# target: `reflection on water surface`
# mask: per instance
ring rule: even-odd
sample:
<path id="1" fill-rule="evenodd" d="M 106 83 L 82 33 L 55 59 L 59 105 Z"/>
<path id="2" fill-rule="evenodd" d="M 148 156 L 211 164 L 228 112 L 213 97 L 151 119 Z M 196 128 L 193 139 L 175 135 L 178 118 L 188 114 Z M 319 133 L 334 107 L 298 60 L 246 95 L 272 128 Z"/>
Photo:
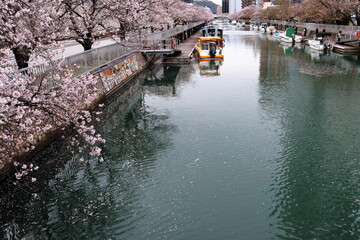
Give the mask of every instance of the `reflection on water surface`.
<path id="1" fill-rule="evenodd" d="M 106 105 L 101 123 L 97 127 L 106 139 L 103 152 L 104 164 L 91 161 L 87 166 L 77 162 L 61 143 L 55 144 L 51 153 L 43 154 L 44 161 L 37 177 L 39 181 L 31 186 L 18 186 L 11 192 L 3 184 L 0 215 L 1 236 L 5 239 L 257 239 L 359 239 L 360 167 L 360 128 L 358 122 L 360 118 L 360 56 L 343 56 L 331 53 L 313 53 L 305 46 L 284 46 L 262 34 L 248 31 L 236 31 L 235 27 L 228 26 L 231 31 L 225 32 L 226 48 L 224 63 L 194 63 L 184 66 L 173 66 L 157 64 L 139 76 L 128 89 L 113 95 Z M 34 191 L 39 195 L 34 198 L 30 196 Z"/>

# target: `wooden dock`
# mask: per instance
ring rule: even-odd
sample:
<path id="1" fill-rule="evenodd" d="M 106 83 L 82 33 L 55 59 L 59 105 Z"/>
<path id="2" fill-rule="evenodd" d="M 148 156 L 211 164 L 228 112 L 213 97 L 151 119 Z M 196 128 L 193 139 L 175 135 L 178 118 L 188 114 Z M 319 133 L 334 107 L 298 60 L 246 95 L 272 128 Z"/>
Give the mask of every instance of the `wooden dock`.
<path id="1" fill-rule="evenodd" d="M 163 62 L 168 63 L 189 63 L 191 60 L 193 56 L 193 52 L 200 36 L 201 36 L 201 31 L 198 31 L 198 32 L 191 36 L 182 43 L 179 45 L 178 50 L 181 50 L 181 54 L 177 56 L 164 56 L 163 58 Z"/>
<path id="2" fill-rule="evenodd" d="M 345 54 L 356 54 L 360 53 L 360 48 L 359 46 L 355 46 L 342 44 L 333 44 L 333 51 L 338 53 Z"/>
<path id="3" fill-rule="evenodd" d="M 330 41 L 329 42 L 332 47 L 332 51 L 342 54 L 359 54 L 360 52 L 360 46 L 355 46 L 355 44 L 352 45 L 348 44 L 348 45 L 344 43 L 359 42 L 358 40 L 351 40 L 349 41 L 344 41 L 344 42 L 339 44 L 338 42 Z M 307 37 L 303 37 L 303 43 L 304 41 L 305 45 L 309 45 L 307 42 L 313 38 Z"/>

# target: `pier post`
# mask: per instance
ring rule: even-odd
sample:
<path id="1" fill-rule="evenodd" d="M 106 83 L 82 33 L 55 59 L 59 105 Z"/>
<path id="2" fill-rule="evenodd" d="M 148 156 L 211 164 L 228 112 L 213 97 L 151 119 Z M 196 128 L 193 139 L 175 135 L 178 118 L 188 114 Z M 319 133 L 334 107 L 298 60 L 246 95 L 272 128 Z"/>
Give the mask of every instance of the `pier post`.
<path id="1" fill-rule="evenodd" d="M 342 41 L 341 40 L 341 35 L 342 31 L 339 31 L 338 34 L 338 42 Z"/>

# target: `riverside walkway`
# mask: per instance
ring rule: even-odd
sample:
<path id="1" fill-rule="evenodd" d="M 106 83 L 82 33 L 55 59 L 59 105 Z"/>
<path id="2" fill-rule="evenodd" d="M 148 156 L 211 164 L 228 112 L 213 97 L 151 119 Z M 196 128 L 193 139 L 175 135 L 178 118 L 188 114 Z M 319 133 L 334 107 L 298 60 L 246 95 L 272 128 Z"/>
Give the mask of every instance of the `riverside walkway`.
<path id="1" fill-rule="evenodd" d="M 163 62 L 170 63 L 189 63 L 192 57 L 193 52 L 196 45 L 200 36 L 201 36 L 201 31 L 198 31 L 198 32 L 188 38 L 182 43 L 179 45 L 178 49 L 181 50 L 181 54 L 177 56 L 166 56 L 163 58 Z"/>

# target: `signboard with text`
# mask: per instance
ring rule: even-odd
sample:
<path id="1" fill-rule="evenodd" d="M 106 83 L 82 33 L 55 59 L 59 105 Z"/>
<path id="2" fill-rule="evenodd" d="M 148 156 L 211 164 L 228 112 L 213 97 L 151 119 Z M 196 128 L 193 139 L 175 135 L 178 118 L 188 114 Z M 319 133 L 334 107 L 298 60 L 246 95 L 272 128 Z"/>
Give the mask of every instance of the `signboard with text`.
<path id="1" fill-rule="evenodd" d="M 102 83 L 107 92 L 114 88 L 124 80 L 134 74 L 141 70 L 142 70 L 146 63 L 145 62 L 141 55 L 135 53 L 131 55 L 114 63 L 104 68 L 99 71 L 98 72 L 101 78 Z"/>

